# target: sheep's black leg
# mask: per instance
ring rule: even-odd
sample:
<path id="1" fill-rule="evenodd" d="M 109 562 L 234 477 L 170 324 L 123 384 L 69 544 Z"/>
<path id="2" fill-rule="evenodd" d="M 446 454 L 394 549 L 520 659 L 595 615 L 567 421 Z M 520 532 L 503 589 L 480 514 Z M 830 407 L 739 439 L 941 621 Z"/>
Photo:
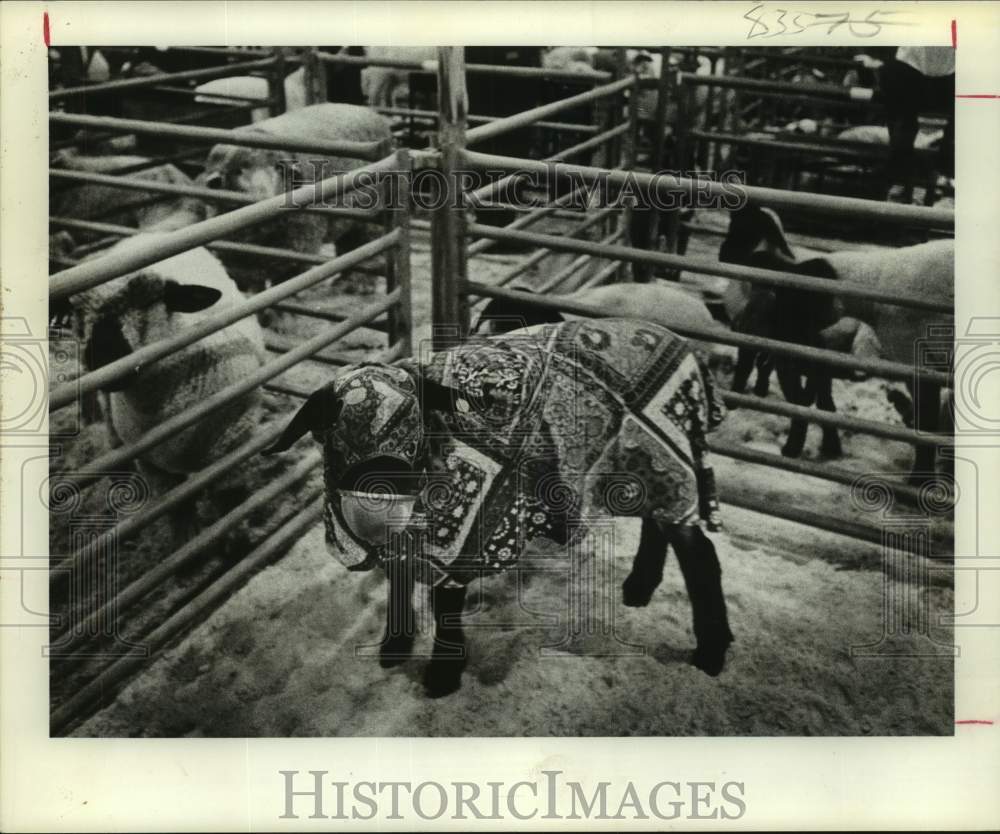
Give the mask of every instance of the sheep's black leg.
<path id="1" fill-rule="evenodd" d="M 624 605 L 631 607 L 643 607 L 648 605 L 653 593 L 662 580 L 663 570 L 668 548 L 668 538 L 659 524 L 651 519 L 643 518 L 639 545 L 630 574 L 625 579 L 622 586 Z"/>
<path id="2" fill-rule="evenodd" d="M 832 378 L 828 373 L 820 372 L 815 374 L 816 382 L 816 403 L 819 409 L 833 413 L 837 411 L 832 395 Z M 822 426 L 823 436 L 821 447 L 822 454 L 828 458 L 842 457 L 843 452 L 838 430 L 833 426 Z"/>
<path id="3" fill-rule="evenodd" d="M 741 348 L 738 352 L 738 356 L 732 384 L 732 391 L 736 393 L 744 393 L 746 389 L 750 374 L 758 357 L 756 352 L 748 348 Z M 758 383 L 760 378 L 758 369 Z"/>
<path id="4" fill-rule="evenodd" d="M 415 583 L 415 578 L 411 560 L 399 560 L 386 563 L 386 572 L 388 583 L 386 630 L 380 646 L 380 665 L 384 668 L 390 668 L 405 662 L 411 655 L 415 632 L 415 614 L 412 601 Z"/>
<path id="5" fill-rule="evenodd" d="M 766 352 L 761 352 L 757 354 L 756 363 L 757 374 L 755 382 L 754 394 L 759 397 L 765 397 L 768 395 L 770 378 L 774 365 L 770 354 Z"/>
<path id="6" fill-rule="evenodd" d="M 450 588 L 437 586 L 432 589 L 431 599 L 435 623 L 435 632 L 432 657 L 427 667 L 424 680 L 425 692 L 429 697 L 441 697 L 458 690 L 461 685 L 461 676 L 467 661 L 467 652 L 461 620 L 466 594 L 466 587 Z"/>
<path id="7" fill-rule="evenodd" d="M 811 375 L 806 375 L 805 384 L 802 384 L 800 370 L 789 366 L 784 363 L 777 363 L 778 380 L 783 394 L 788 402 L 796 405 L 807 406 L 812 404 L 815 394 Z M 783 456 L 796 458 L 801 455 L 806 437 L 808 422 L 802 418 L 792 418 L 788 437 L 780 452 Z"/>
<path id="8" fill-rule="evenodd" d="M 726 606 L 721 583 L 721 568 L 713 545 L 698 526 L 677 526 L 669 528 L 669 540 L 674 546 L 691 603 L 693 616 L 693 628 L 696 639 L 696 648 L 691 663 L 712 677 L 719 675 L 723 668 L 727 649 L 734 639 L 729 626 Z"/>
<path id="9" fill-rule="evenodd" d="M 908 385 L 914 405 L 914 429 L 922 433 L 931 433 L 939 430 L 940 412 L 940 386 L 921 381 L 919 390 L 915 391 L 912 386 Z M 908 479 L 913 485 L 921 485 L 935 476 L 936 446 L 921 444 L 916 447 L 913 470 Z"/>

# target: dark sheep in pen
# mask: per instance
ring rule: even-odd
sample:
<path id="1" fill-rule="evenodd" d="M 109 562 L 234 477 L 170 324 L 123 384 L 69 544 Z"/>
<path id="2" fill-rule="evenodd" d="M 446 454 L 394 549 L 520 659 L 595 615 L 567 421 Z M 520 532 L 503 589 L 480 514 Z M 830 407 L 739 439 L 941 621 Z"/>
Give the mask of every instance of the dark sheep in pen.
<path id="1" fill-rule="evenodd" d="M 747 291 L 745 311 L 736 318 L 736 329 L 747 334 L 849 353 L 860 358 L 880 358 L 901 363 L 913 363 L 918 343 L 930 335 L 934 327 L 954 325 L 952 315 L 789 288 L 756 288 Z M 729 232 L 720 250 L 720 261 L 794 273 L 822 280 L 832 280 L 934 301 L 954 307 L 954 240 L 942 240 L 896 249 L 833 252 L 820 257 L 800 258 L 790 249 L 779 218 L 771 209 L 749 207 L 732 214 Z M 767 394 L 767 380 L 772 368 L 776 371 L 782 392 L 790 403 L 833 411 L 832 380 L 838 373 L 824 364 L 762 356 L 749 348 L 740 350 L 732 389 L 742 393 L 755 363 L 758 369 L 755 393 Z M 921 382 L 918 397 L 911 382 L 907 382 L 916 412 L 915 426 L 924 431 L 939 431 L 946 425 L 947 415 L 942 413 L 940 386 Z M 910 481 L 923 482 L 935 472 L 935 447 L 919 445 Z M 803 450 L 807 421 L 795 417 L 781 454 L 797 458 Z M 821 452 L 834 458 L 843 454 L 837 428 L 824 425 Z M 891 399 L 898 409 L 901 394 Z"/>
<path id="2" fill-rule="evenodd" d="M 388 668 L 409 658 L 414 640 L 412 596 L 416 580 L 429 585 L 436 627 L 433 654 L 425 676 L 426 693 L 436 697 L 459 689 L 466 656 L 461 617 L 469 582 L 516 566 L 529 540 L 538 534 L 562 544 L 580 538 L 588 522 L 603 517 L 642 517 L 641 541 L 622 594 L 625 606 L 646 606 L 661 579 L 668 543 L 675 548 L 691 601 L 696 642 L 692 663 L 710 675 L 719 675 L 731 640 L 716 551 L 699 524 L 719 529 L 713 474 L 708 464 L 706 434 L 716 428 L 725 414 L 711 377 L 682 338 L 656 325 L 624 318 L 544 325 L 520 333 L 472 342 L 431 355 L 426 361 L 402 360 L 393 365 L 365 364 L 349 368 L 310 397 L 269 452 L 283 451 L 309 431 L 324 449 L 327 504 L 325 514 L 327 543 L 334 556 L 352 571 L 383 566 L 389 579 L 389 607 L 380 663 Z"/>

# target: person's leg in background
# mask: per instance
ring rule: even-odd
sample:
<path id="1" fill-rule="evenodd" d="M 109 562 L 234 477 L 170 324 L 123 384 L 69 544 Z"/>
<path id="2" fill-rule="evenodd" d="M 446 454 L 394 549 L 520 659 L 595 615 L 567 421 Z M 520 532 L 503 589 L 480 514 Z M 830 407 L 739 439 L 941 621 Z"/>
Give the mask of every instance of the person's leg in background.
<path id="1" fill-rule="evenodd" d="M 885 108 L 887 126 L 889 134 L 889 157 L 886 170 L 887 190 L 898 199 L 902 196 L 905 202 L 912 200 L 912 187 L 913 149 L 918 130 L 918 115 L 923 105 L 921 101 L 927 79 L 914 68 L 894 58 L 885 61 L 879 71 L 879 85 Z M 903 195 L 898 194 L 899 189 L 892 186 L 902 186 Z"/>

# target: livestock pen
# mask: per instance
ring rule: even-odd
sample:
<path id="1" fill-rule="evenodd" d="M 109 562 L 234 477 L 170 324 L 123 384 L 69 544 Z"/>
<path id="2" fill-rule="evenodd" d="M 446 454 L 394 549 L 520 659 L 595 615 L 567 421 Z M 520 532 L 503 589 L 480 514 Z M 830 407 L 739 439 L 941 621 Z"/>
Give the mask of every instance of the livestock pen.
<path id="1" fill-rule="evenodd" d="M 351 588 L 322 550 L 316 487 L 274 528 L 260 529 L 250 551 L 199 589 L 134 642 L 157 654 L 152 665 L 140 651 L 117 658 L 53 711 L 53 732 L 252 735 L 646 734 L 935 733 L 949 732 L 950 661 L 927 662 L 901 682 L 899 693 L 877 693 L 888 677 L 877 673 L 841 699 L 830 693 L 866 661 L 847 650 L 851 629 L 825 621 L 847 597 L 873 622 L 883 584 L 856 576 L 865 570 L 934 598 L 934 610 L 947 610 L 948 584 L 933 567 L 947 558 L 948 505 L 939 482 L 923 490 L 823 462 L 785 458 L 728 436 L 712 442 L 735 545 L 725 561 L 728 585 L 736 598 L 746 653 L 720 685 L 687 677 L 671 643 L 684 643 L 682 596 L 670 581 L 649 614 L 669 623 L 668 643 L 647 652 L 644 662 L 601 623 L 578 627 L 572 646 L 550 662 L 521 663 L 533 650 L 551 648 L 552 624 L 530 615 L 566 595 L 559 583 L 580 575 L 564 565 L 531 568 L 514 592 L 494 583 L 482 592 L 504 609 L 496 622 L 483 618 L 475 687 L 433 708 L 421 703 L 409 670 L 386 678 L 360 649 L 377 641 L 372 582 Z M 428 296 L 434 348 L 464 340 L 474 299 L 503 298 L 587 316 L 608 314 L 553 294 L 587 266 L 595 268 L 577 286 L 627 279 L 627 265 L 638 263 L 765 286 L 786 286 L 928 309 L 928 301 L 811 284 L 797 275 L 726 265 L 710 259 L 630 247 L 627 209 L 565 210 L 599 181 L 615 189 L 629 177 L 664 194 L 691 192 L 697 183 L 636 172 L 635 76 L 587 79 L 593 90 L 513 116 L 476 122 L 466 114 L 461 50 L 444 49 L 434 69 L 438 76 L 438 143 L 428 152 L 369 150 L 367 173 L 433 167 L 464 201 L 452 200 L 418 221 L 405 209 L 385 218 L 356 217 L 386 224 L 386 234 L 368 249 L 331 259 L 218 239 L 275 214 L 276 203 L 254 203 L 242 194 L 116 179 L 121 188 L 190 196 L 242 208 L 170 234 L 167 243 L 127 258 L 70 264 L 50 281 L 53 301 L 195 246 L 316 265 L 300 276 L 251 296 L 243 307 L 212 324 L 220 329 L 236 315 L 271 309 L 335 324 L 297 346 L 269 334 L 269 348 L 286 351 L 225 397 L 265 384 L 279 398 L 273 420 L 247 444 L 100 535 L 52 575 L 55 587 L 77 575 L 116 538 L 134 534 L 268 445 L 306 388 L 278 379 L 364 324 L 389 333 L 389 346 L 365 354 L 368 362 L 408 355 L 417 322 L 410 293 Z M 319 456 L 310 454 L 211 526 L 58 634 L 53 642 L 67 666 L 81 663 L 94 636 L 121 635 L 122 615 L 216 543 L 246 515 L 279 500 L 292 484 L 314 473 Z M 863 216 L 873 222 L 946 232 L 955 226 L 952 212 L 742 186 L 749 203 L 828 216 Z M 595 100 L 613 101 L 607 123 L 588 127 L 585 141 L 534 160 L 475 152 L 478 143 L 542 121 L 560 131 L 559 113 Z M 905 445 L 950 445 L 947 437 L 932 437 L 884 421 L 812 411 L 771 399 L 725 392 L 735 420 L 746 414 L 794 416 Z M 314 296 L 298 303 L 293 296 L 384 251 L 392 253 L 385 298 L 349 315 Z M 895 380 L 912 379 L 915 368 L 746 336 L 678 327 L 680 334 L 729 347 L 747 346 Z M 507 204 L 496 196 L 517 176 L 571 181 L 577 190 L 528 211 L 504 228 L 469 221 L 465 207 Z M 142 442 L 87 461 L 64 480 L 78 487 L 109 473 L 229 399 L 220 395 L 167 422 Z M 208 324 L 53 390 L 52 409 L 66 408 L 82 393 L 124 376 L 132 362 L 151 362 L 211 330 Z M 530 247 L 531 253 L 498 271 L 484 270 L 482 257 L 499 241 Z M 775 472 L 801 493 L 806 504 L 776 502 L 753 485 Z M 111 237 L 135 233 L 124 226 L 56 217 L 52 225 Z M 546 270 L 530 295 L 508 286 L 536 270 L 555 252 L 573 257 L 566 267 Z M 767 662 L 750 659 L 768 652 L 795 680 L 783 694 L 768 688 Z M 893 499 L 920 509 L 898 525 L 864 523 L 875 513 L 884 522 Z M 107 119 L 85 125 L 110 131 L 181 130 Z M 464 192 L 461 172 L 504 171 L 497 181 Z M 318 202 L 349 187 L 351 179 L 339 186 L 323 182 L 294 202 Z M 554 218 L 573 222 L 562 234 L 529 232 L 531 224 Z M 572 165 L 569 159 L 607 145 L 602 167 Z M 236 134 L 171 134 L 192 141 L 239 143 Z M 930 702 L 926 710 L 896 710 L 896 699 L 923 696 Z M 773 625 L 775 639 L 765 639 L 749 634 L 751 617 Z M 919 378 L 947 386 L 946 371 L 922 367 Z M 772 589 L 763 588 L 754 571 L 783 571 Z M 813 652 L 830 652 L 830 670 L 802 660 Z M 265 618 L 283 631 L 274 639 L 254 630 Z M 783 607 L 782 598 L 796 596 L 817 613 Z M 455 721 L 474 705 L 482 711 L 475 726 Z M 614 531 L 624 551 L 636 535 L 625 525 Z M 418 257 L 413 238 L 429 234 L 427 258 Z M 162 689 L 177 680 L 176 703 L 163 703 Z M 410 254 L 420 265 L 423 282 L 410 282 Z M 127 691 L 103 713 L 92 713 L 125 685 Z M 602 224 L 598 240 L 577 239 Z M 767 526 L 763 541 L 753 530 L 762 518 Z M 816 482 L 835 485 L 837 493 L 815 489 Z M 332 366 L 359 360 L 341 354 Z M 254 574 L 288 552 L 270 571 Z"/>

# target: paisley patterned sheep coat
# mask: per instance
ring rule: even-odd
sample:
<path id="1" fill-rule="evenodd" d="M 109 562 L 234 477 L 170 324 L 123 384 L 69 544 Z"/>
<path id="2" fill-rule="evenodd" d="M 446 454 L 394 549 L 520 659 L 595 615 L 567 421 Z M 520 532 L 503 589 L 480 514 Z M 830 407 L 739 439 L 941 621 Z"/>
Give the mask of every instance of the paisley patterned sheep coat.
<path id="1" fill-rule="evenodd" d="M 388 556 L 355 537 L 344 522 L 337 497 L 338 476 L 347 468 L 377 456 L 389 456 L 426 473 L 407 532 L 421 539 L 422 581 L 463 585 L 480 576 L 513 567 L 530 539 L 539 534 L 563 543 L 578 536 L 591 518 L 638 515 L 676 524 L 707 522 L 709 529 L 718 529 L 717 506 L 704 436 L 719 425 L 725 412 L 711 377 L 682 338 L 661 327 L 637 320 L 603 319 L 540 326 L 434 353 L 426 361 L 404 360 L 393 366 L 363 365 L 351 368 L 332 384 L 343 407 L 334 425 L 321 434 L 325 450 L 328 501 L 325 516 L 328 546 L 349 569 L 366 569 Z M 453 408 L 420 408 L 422 380 L 455 390 Z"/>

